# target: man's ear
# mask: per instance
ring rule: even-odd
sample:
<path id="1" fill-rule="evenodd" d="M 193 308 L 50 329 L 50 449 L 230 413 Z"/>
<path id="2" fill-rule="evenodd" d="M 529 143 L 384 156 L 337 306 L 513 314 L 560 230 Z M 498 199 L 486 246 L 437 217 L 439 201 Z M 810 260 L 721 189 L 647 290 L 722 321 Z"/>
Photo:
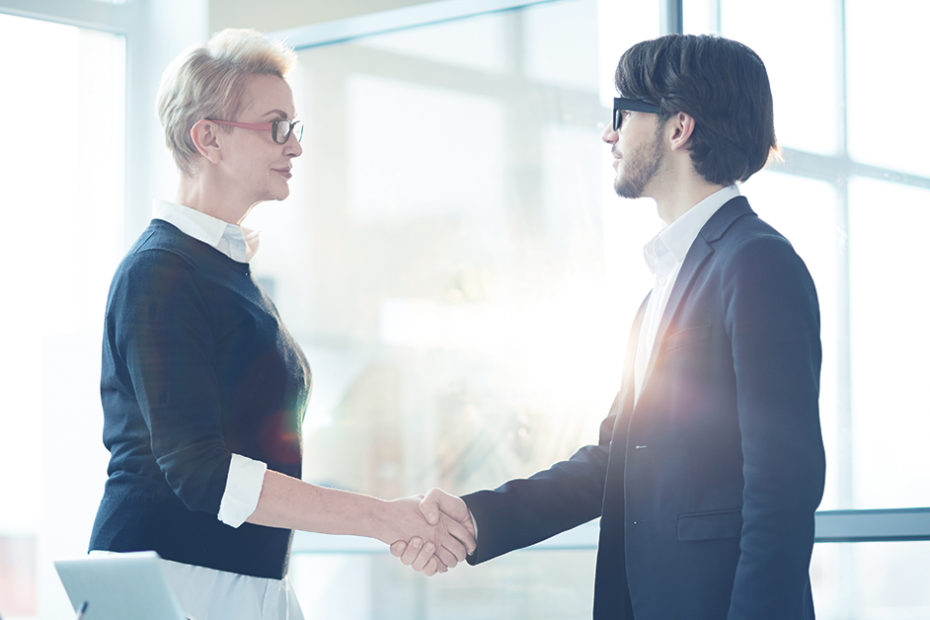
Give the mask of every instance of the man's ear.
<path id="1" fill-rule="evenodd" d="M 695 119 L 685 112 L 679 112 L 669 120 L 671 129 L 670 144 L 671 150 L 677 150 L 683 148 L 687 148 L 687 144 L 694 130 L 695 124 Z"/>
<path id="2" fill-rule="evenodd" d="M 190 131 L 190 135 L 194 145 L 202 156 L 212 163 L 217 164 L 221 159 L 221 138 L 218 132 L 218 128 L 216 124 L 206 119 L 202 119 L 193 125 Z"/>

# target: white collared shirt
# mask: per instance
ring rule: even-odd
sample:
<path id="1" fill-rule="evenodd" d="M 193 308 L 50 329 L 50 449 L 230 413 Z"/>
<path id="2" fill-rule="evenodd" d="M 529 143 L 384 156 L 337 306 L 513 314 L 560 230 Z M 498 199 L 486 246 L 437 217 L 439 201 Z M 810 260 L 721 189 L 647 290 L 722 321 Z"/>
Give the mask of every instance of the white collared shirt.
<path id="1" fill-rule="evenodd" d="M 153 202 L 153 218 L 167 221 L 189 236 L 215 248 L 236 262 L 248 263 L 258 250 L 260 238 L 258 232 L 229 223 L 192 208 L 156 198 Z"/>
<path id="2" fill-rule="evenodd" d="M 644 246 L 644 257 L 647 265 L 654 276 L 654 286 L 648 302 L 640 331 L 634 367 L 635 386 L 634 399 L 638 400 L 663 315 L 673 287 L 685 258 L 699 232 L 716 211 L 731 199 L 741 195 L 735 184 L 721 189 L 707 197 L 664 228 Z"/>
<path id="3" fill-rule="evenodd" d="M 175 226 L 183 233 L 213 247 L 231 259 L 241 263 L 248 263 L 257 251 L 259 244 L 259 233 L 224 221 L 188 207 L 168 201 L 156 199 L 153 204 L 153 217 L 167 222 Z M 267 464 L 237 454 L 233 454 L 217 519 L 233 527 L 239 527 L 257 508 Z"/>

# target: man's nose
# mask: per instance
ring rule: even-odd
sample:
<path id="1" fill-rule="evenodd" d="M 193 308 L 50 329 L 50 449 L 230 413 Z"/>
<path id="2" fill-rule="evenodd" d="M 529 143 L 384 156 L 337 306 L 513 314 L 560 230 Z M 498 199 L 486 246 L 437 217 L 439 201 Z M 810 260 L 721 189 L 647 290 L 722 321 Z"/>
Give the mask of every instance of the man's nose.
<path id="1" fill-rule="evenodd" d="M 605 143 L 613 144 L 617 142 L 618 138 L 618 132 L 613 129 L 612 125 L 607 125 L 602 133 L 601 138 Z"/>

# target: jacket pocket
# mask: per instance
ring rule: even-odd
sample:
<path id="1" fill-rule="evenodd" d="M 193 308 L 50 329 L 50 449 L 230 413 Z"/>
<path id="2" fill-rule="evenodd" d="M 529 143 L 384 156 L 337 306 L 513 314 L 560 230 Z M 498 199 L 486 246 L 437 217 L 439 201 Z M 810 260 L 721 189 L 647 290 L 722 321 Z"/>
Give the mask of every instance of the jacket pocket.
<path id="1" fill-rule="evenodd" d="M 718 512 L 683 514 L 678 517 L 678 540 L 683 541 L 690 541 L 729 538 L 739 538 L 741 534 L 742 519 L 740 510 Z"/>
<path id="2" fill-rule="evenodd" d="M 711 325 L 705 325 L 682 330 L 668 336 L 665 340 L 665 346 L 666 350 L 671 350 L 692 344 L 708 340 L 710 339 Z"/>

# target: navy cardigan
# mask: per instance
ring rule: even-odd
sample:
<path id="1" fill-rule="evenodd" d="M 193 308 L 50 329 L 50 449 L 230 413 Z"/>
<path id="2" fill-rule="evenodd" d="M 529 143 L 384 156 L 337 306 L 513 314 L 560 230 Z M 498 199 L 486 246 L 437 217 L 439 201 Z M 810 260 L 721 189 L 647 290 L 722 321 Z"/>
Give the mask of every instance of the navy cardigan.
<path id="1" fill-rule="evenodd" d="M 303 354 L 284 326 L 274 306 L 253 278 L 248 264 L 239 263 L 163 221 L 155 219 L 121 262 L 112 282 L 107 305 L 103 344 L 101 394 L 104 413 L 103 441 L 111 454 L 107 481 L 91 537 L 90 549 L 120 552 L 152 550 L 173 561 L 259 577 L 279 579 L 286 574 L 292 531 L 245 523 L 236 529 L 217 520 L 233 452 L 268 464 L 269 469 L 300 478 L 302 457 L 301 424 L 311 388 L 310 370 Z"/>

